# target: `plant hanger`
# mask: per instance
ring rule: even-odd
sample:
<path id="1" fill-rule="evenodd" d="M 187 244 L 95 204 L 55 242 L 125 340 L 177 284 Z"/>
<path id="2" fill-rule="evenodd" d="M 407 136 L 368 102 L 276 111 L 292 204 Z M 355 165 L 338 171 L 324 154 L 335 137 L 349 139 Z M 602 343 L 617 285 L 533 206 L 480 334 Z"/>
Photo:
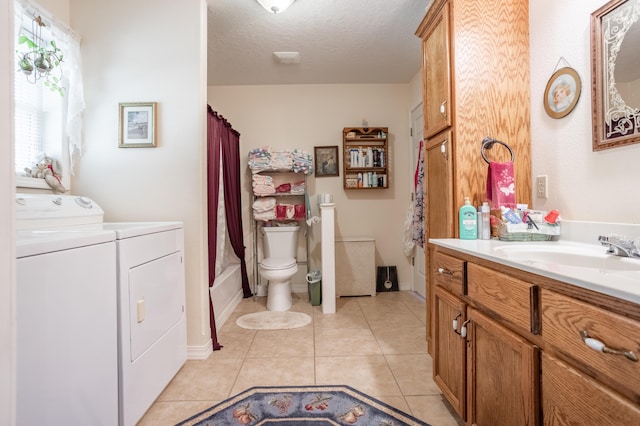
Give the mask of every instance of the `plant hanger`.
<path id="1" fill-rule="evenodd" d="M 28 51 L 16 51 L 19 57 L 18 63 L 19 69 L 26 77 L 29 83 L 35 84 L 42 79 L 44 80 L 44 85 L 54 91 L 59 92 L 61 96 L 64 95 L 64 87 L 62 87 L 62 73 L 61 62 L 63 62 L 63 56 L 62 52 L 53 39 L 47 44 L 42 37 L 42 28 L 46 26 L 40 15 L 35 13 L 32 22 L 30 37 L 26 34 L 19 35 L 18 45 L 27 45 Z"/>

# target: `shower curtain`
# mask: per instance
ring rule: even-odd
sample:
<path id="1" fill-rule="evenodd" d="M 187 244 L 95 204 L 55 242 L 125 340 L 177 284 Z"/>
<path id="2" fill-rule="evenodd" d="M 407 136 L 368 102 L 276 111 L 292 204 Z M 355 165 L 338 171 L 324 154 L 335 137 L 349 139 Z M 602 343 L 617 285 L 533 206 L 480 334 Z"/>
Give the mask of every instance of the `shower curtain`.
<path id="1" fill-rule="evenodd" d="M 240 262 L 243 294 L 245 298 L 252 296 L 249 285 L 245 257 L 241 212 L 241 198 L 239 140 L 240 134 L 232 128 L 229 122 L 216 112 L 208 104 L 207 133 L 207 186 L 208 208 L 208 252 L 209 288 L 213 285 L 215 278 L 217 223 L 217 215 L 220 177 L 222 174 L 224 196 L 226 209 L 225 215 L 227 223 L 231 245 Z M 223 347 L 218 343 L 212 302 L 209 296 L 209 309 L 211 334 L 213 350 L 218 350 Z"/>

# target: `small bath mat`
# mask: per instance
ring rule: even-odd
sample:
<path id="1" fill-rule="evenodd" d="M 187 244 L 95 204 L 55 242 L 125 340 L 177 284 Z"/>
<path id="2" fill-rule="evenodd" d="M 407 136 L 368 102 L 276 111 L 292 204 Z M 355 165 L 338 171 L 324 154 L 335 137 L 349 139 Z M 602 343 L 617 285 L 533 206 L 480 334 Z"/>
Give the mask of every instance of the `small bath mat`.
<path id="1" fill-rule="evenodd" d="M 267 330 L 290 329 L 302 327 L 310 323 L 312 318 L 308 315 L 303 313 L 286 311 L 285 312 L 271 311 L 263 311 L 245 315 L 240 317 L 236 320 L 236 324 L 240 327 L 247 329 L 260 330 Z"/>

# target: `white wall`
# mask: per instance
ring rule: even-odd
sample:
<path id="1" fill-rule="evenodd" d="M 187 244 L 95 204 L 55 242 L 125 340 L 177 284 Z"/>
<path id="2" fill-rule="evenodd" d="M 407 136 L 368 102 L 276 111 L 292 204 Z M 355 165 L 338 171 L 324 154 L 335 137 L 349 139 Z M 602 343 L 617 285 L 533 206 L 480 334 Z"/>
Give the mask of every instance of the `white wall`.
<path id="1" fill-rule="evenodd" d="M 187 297 L 188 346 L 200 346 L 209 344 L 208 309 L 205 163 L 206 117 L 206 6 L 204 0 L 175 1 L 171 0 L 114 0 L 98 2 L 71 0 L 71 25 L 82 37 L 83 70 L 86 105 L 84 116 L 84 152 L 72 183 L 73 192 L 91 197 L 105 208 L 105 221 L 134 221 L 179 220 L 185 224 L 185 258 Z M 154 148 L 118 148 L 118 106 L 120 102 L 153 102 L 158 102 L 157 117 L 158 146 Z"/>
<path id="2" fill-rule="evenodd" d="M 343 172 L 337 177 L 308 177 L 308 187 L 313 214 L 319 216 L 316 193 L 332 193 L 336 206 L 336 237 L 370 236 L 376 239 L 376 265 L 397 265 L 399 280 L 411 285 L 411 266 L 402 249 L 403 226 L 406 206 L 410 203 L 410 184 L 416 166 L 409 164 L 411 141 L 409 131 L 412 96 L 409 84 L 391 84 L 383 85 L 353 84 L 349 85 L 285 85 L 263 86 L 208 86 L 208 101 L 212 108 L 225 116 L 240 134 L 242 161 L 244 225 L 246 250 L 251 251 L 251 225 L 249 210 L 251 205 L 250 176 L 247 167 L 247 154 L 252 148 L 269 145 L 275 149 L 302 148 L 313 154 L 313 146 L 334 146 L 342 147 L 342 131 L 344 127 L 359 127 L 365 118 L 370 126 L 389 127 L 391 154 L 391 185 L 390 189 L 360 191 L 343 189 Z M 311 254 L 311 268 L 320 268 L 320 229 L 314 226 L 312 233 Z M 342 169 L 344 159 L 341 152 L 339 165 Z"/>
<path id="3" fill-rule="evenodd" d="M 531 118 L 532 140 L 532 172 L 534 183 L 536 175 L 549 175 L 549 199 L 534 198 L 534 207 L 542 209 L 558 209 L 566 220 L 632 223 L 640 223 L 640 199 L 637 188 L 640 181 L 640 144 L 597 152 L 592 151 L 590 43 L 590 14 L 604 4 L 606 0 L 575 0 L 571 1 L 538 0 L 530 2 L 530 26 L 532 99 Z M 552 119 L 545 112 L 542 99 L 546 85 L 562 56 L 578 73 L 582 81 L 582 94 L 575 109 L 567 116 L 561 119 Z"/>
<path id="4" fill-rule="evenodd" d="M 0 64 L 0 176 L 2 183 L 0 187 L 0 425 L 15 425 L 15 396 L 16 392 L 15 361 L 15 261 L 14 212 L 15 185 L 13 160 L 14 156 L 13 143 L 13 97 L 12 93 L 14 69 L 12 61 L 3 59 Z M 0 58 L 14 58 L 13 30 L 4 30 L 13 28 L 13 0 L 0 0 L 0 28 L 4 28 L 0 37 Z"/>

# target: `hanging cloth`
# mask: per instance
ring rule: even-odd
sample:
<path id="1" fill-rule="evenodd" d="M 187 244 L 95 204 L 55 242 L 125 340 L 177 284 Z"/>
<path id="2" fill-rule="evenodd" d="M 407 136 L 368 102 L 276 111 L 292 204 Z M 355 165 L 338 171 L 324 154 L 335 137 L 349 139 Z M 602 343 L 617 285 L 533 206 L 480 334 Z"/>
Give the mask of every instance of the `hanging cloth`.
<path id="1" fill-rule="evenodd" d="M 515 177 L 513 160 L 514 158 L 513 152 L 509 146 L 503 142 L 490 138 L 485 138 L 482 145 L 481 152 L 483 159 L 489 164 L 488 169 L 486 185 L 486 195 L 492 209 L 499 209 L 503 206 L 510 208 L 516 208 Z M 489 161 L 485 155 L 485 149 L 490 149 L 496 143 L 500 144 L 507 148 L 511 155 L 511 161 L 503 162 Z"/>
<path id="2" fill-rule="evenodd" d="M 425 238 L 424 219 L 424 165 L 423 142 L 422 139 L 419 144 L 418 160 L 414 177 L 414 204 L 412 226 L 412 240 L 417 245 L 424 248 Z"/>

